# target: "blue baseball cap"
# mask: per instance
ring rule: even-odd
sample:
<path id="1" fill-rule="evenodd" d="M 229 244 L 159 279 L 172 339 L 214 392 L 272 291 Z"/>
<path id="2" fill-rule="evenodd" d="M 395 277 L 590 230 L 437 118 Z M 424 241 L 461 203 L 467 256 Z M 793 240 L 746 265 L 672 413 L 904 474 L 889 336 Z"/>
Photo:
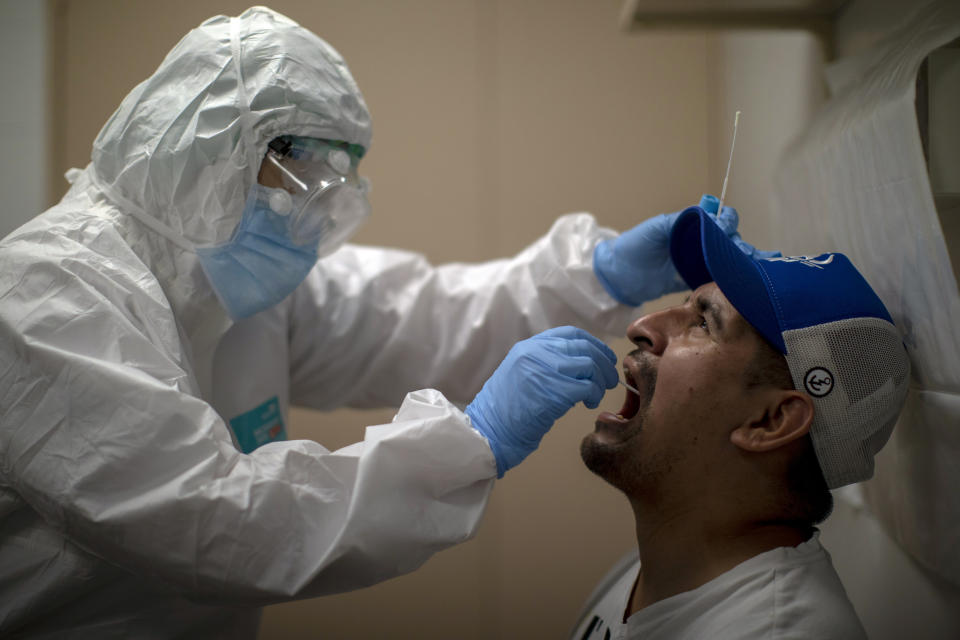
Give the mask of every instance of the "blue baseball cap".
<path id="1" fill-rule="evenodd" d="M 815 256 L 755 258 L 743 252 L 701 207 L 691 207 L 683 211 L 672 228 L 670 246 L 672 260 L 679 274 L 692 289 L 713 281 L 742 316 L 785 357 L 796 389 L 806 391 L 814 401 L 815 416 L 810 433 L 828 487 L 833 488 L 872 477 L 874 456 L 887 441 L 906 398 L 910 368 L 906 350 L 890 315 L 878 296 L 845 255 L 838 253 L 825 253 Z"/>

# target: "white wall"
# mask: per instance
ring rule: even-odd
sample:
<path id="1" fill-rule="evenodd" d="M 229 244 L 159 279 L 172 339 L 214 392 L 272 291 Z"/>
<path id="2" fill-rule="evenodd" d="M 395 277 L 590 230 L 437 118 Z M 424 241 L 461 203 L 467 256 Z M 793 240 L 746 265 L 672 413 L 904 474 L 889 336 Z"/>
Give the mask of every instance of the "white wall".
<path id="1" fill-rule="evenodd" d="M 802 31 L 728 31 L 712 35 L 708 45 L 710 88 L 709 129 L 710 186 L 719 193 L 729 153 L 735 111 L 741 109 L 738 136 L 725 203 L 736 208 L 741 215 L 740 228 L 743 237 L 757 246 L 776 250 L 781 239 L 775 237 L 769 214 L 773 190 L 772 184 L 775 167 L 787 144 L 800 133 L 825 98 L 826 90 L 821 71 L 825 56 L 823 43 L 810 33 Z"/>
<path id="2" fill-rule="evenodd" d="M 47 25 L 47 3 L 43 1 L 0 0 L 0 84 L 3 88 L 3 98 L 0 102 L 0 138 L 4 141 L 5 151 L 0 157 L 0 193 L 4 196 L 0 208 L 0 238 L 47 208 L 46 190 L 48 182 L 47 155 L 48 32 Z"/>

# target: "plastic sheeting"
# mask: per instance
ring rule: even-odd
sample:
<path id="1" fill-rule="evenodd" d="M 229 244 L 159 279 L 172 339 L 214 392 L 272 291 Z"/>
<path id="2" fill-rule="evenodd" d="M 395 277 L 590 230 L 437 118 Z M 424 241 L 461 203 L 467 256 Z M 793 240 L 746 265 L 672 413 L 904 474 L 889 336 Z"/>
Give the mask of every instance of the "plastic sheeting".
<path id="1" fill-rule="evenodd" d="M 875 478 L 854 488 L 899 543 L 922 564 L 960 585 L 960 450 L 960 328 L 960 295 L 931 191 L 915 110 L 915 90 L 918 68 L 930 52 L 960 36 L 960 3 L 948 0 L 923 7 L 914 17 L 870 51 L 836 64 L 827 72 L 834 94 L 800 138 L 789 148 L 776 172 L 773 203 L 776 237 L 786 240 L 785 253 L 798 254 L 836 250 L 848 254 L 881 296 L 904 336 L 913 367 L 913 378 L 906 406 L 886 448 L 878 456 Z"/>

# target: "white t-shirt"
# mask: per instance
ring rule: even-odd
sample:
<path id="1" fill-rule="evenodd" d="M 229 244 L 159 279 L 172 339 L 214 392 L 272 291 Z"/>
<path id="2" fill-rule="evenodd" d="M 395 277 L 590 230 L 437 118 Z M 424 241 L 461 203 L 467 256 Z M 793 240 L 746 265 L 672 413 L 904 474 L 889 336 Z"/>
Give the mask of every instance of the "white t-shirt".
<path id="1" fill-rule="evenodd" d="M 795 547 L 780 547 L 755 556 L 696 589 L 664 599 L 637 612 L 622 622 L 639 568 L 639 559 L 634 556 L 623 561 L 601 582 L 591 599 L 572 636 L 572 640 L 687 640 L 811 639 L 866 640 L 866 634 L 843 588 L 829 555 L 819 542 L 819 534 L 815 533 L 809 540 Z"/>

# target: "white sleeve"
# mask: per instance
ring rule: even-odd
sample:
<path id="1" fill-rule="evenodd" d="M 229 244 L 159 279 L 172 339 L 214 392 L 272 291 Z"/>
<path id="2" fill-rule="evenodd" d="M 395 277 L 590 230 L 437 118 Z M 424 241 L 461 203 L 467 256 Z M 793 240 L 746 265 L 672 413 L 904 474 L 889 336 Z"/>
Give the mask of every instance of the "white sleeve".
<path id="1" fill-rule="evenodd" d="M 473 537 L 483 512 L 497 472 L 488 443 L 470 426 L 466 417 L 434 390 L 410 393 L 392 424 L 368 427 L 364 441 L 332 453 L 312 441 L 272 442 L 245 456 L 234 449 L 225 426 L 206 403 L 162 386 L 136 381 L 127 371 L 93 372 L 108 387 L 93 393 L 96 382 L 77 376 L 73 382 L 87 386 L 85 402 L 74 399 L 70 416 L 55 413 L 60 407 L 44 409 L 4 441 L 5 481 L 49 522 L 87 551 L 138 574 L 159 578 L 194 600 L 255 604 L 357 589 L 416 569 L 435 552 Z"/>
<path id="2" fill-rule="evenodd" d="M 344 405 L 359 407 L 396 406 L 408 389 L 437 388 L 454 402 L 469 402 L 515 342 L 551 327 L 570 323 L 596 334 L 621 336 L 636 310 L 619 304 L 605 291 L 593 273 L 592 252 L 598 241 L 616 235 L 612 230 L 600 228 L 589 214 L 570 214 L 559 219 L 547 234 L 513 258 L 472 265 L 459 263 L 433 267 L 420 254 L 347 245 L 319 263 L 293 297 L 291 344 L 291 402 L 323 409 Z"/>
<path id="3" fill-rule="evenodd" d="M 436 551 L 472 537 L 486 504 L 496 472 L 491 449 L 462 413 L 435 390 L 409 394 L 393 423 L 369 428 L 364 442 L 333 453 L 310 441 L 276 442 L 245 456 L 234 448 L 228 428 L 210 405 L 193 395 L 175 343 L 157 340 L 176 337 L 170 314 L 138 293 L 134 283 L 87 282 L 77 287 L 75 276 L 43 264 L 24 277 L 11 278 L 0 314 L 0 353 L 11 356 L 0 370 L 0 484 L 16 493 L 52 527 L 88 552 L 134 573 L 167 582 L 189 598 L 235 604 L 259 604 L 358 588 L 415 569 Z M 57 292 L 59 304 L 46 304 L 43 287 Z M 94 289 L 111 289 L 109 301 Z"/>

